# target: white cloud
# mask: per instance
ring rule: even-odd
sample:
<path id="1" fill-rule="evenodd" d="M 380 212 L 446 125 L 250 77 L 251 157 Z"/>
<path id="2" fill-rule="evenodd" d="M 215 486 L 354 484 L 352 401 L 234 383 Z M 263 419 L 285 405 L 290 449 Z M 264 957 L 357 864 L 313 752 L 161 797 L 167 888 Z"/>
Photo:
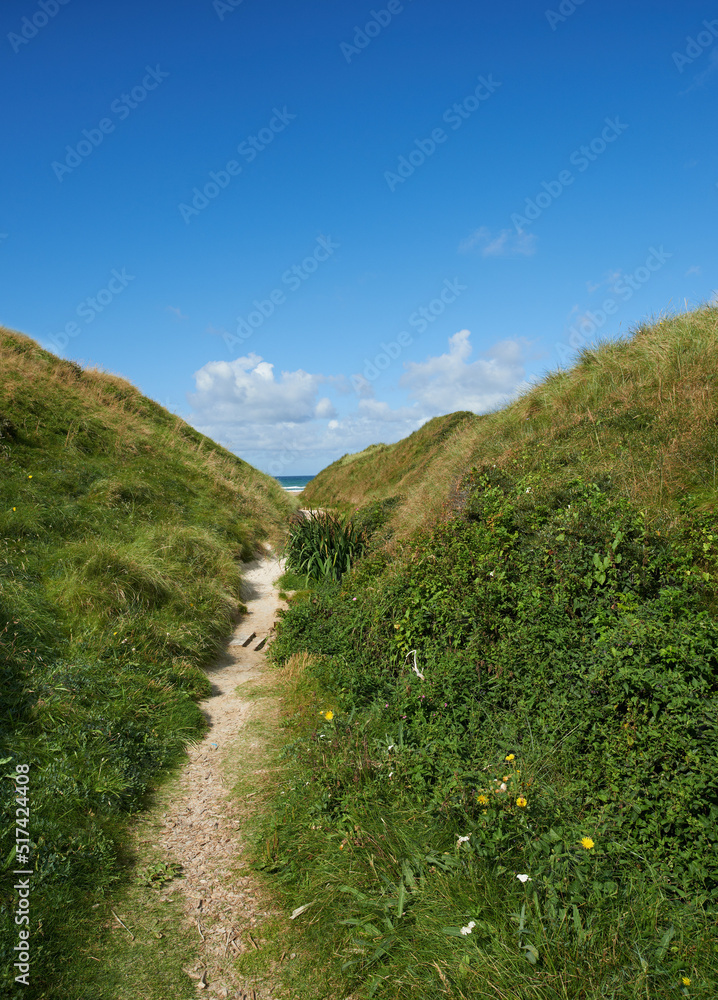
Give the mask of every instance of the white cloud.
<path id="1" fill-rule="evenodd" d="M 173 313 L 178 320 L 185 320 L 189 318 L 187 315 L 184 315 L 179 307 L 167 306 L 166 311 Z"/>
<path id="2" fill-rule="evenodd" d="M 252 353 L 234 360 L 210 362 L 195 373 L 197 391 L 188 397 L 197 417 L 212 424 L 255 425 L 267 425 L 283 423 L 301 423 L 317 418 L 323 419 L 335 416 L 333 405 L 328 398 L 317 399 L 320 385 L 328 380 L 323 376 L 310 374 L 300 369 L 293 372 L 282 372 L 280 379 L 275 379 L 273 365 Z"/>
<path id="3" fill-rule="evenodd" d="M 469 331 L 463 330 L 448 339 L 448 353 L 417 363 L 405 363 L 400 383 L 409 396 L 406 403 L 393 406 L 372 394 L 345 395 L 346 380 L 341 377 L 307 373 L 301 369 L 275 376 L 274 365 L 255 354 L 232 361 L 211 361 L 195 373 L 196 392 L 188 397 L 193 411 L 188 419 L 195 427 L 258 467 L 275 475 L 301 473 L 326 466 L 342 454 L 359 451 L 379 441 L 389 444 L 408 436 L 434 416 L 465 409 L 483 413 L 509 401 L 525 386 L 525 360 L 529 344 L 521 340 L 500 341 L 474 361 Z M 329 397 L 319 394 L 326 385 L 342 399 L 340 415 Z"/>
<path id="4" fill-rule="evenodd" d="M 449 352 L 420 363 L 409 362 L 401 381 L 424 412 L 432 416 L 465 409 L 484 413 L 503 404 L 515 395 L 520 385 L 525 382 L 525 355 L 528 344 L 524 341 L 508 340 L 497 343 L 480 359 L 468 361 L 473 351 L 468 330 L 462 330 L 449 338 Z"/>
<path id="5" fill-rule="evenodd" d="M 699 265 L 694 265 L 689 267 L 685 273 L 685 276 L 690 276 L 691 274 L 702 275 L 702 269 Z"/>
<path id="6" fill-rule="evenodd" d="M 332 418 L 337 414 L 330 399 L 326 397 L 319 400 L 315 408 L 314 416 L 319 419 Z"/>
<path id="7" fill-rule="evenodd" d="M 469 252 L 480 246 L 482 256 L 487 257 L 491 256 L 498 257 L 533 256 L 536 252 L 537 237 L 535 234 L 517 233 L 511 229 L 502 229 L 495 237 L 487 227 L 482 226 L 459 244 L 459 252 Z"/>
<path id="8" fill-rule="evenodd" d="M 411 407 L 401 407 L 397 409 L 392 409 L 387 402 L 377 400 L 373 398 L 361 398 L 358 407 L 358 413 L 360 417 L 369 420 L 376 420 L 388 423 L 394 423 L 408 420 L 412 422 L 422 418 L 415 405 Z"/>

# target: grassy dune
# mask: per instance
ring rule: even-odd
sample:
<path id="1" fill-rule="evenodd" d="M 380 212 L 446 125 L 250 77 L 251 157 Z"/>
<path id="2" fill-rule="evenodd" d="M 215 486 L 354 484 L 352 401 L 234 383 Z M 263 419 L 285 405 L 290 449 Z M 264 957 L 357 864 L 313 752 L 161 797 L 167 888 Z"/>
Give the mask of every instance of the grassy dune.
<path id="1" fill-rule="evenodd" d="M 357 507 L 369 500 L 398 496 L 402 500 L 393 517 L 395 530 L 404 535 L 438 516 L 467 469 L 484 462 L 501 467 L 518 460 L 525 471 L 541 468 L 546 460 L 561 470 L 561 476 L 573 474 L 610 475 L 618 489 L 648 510 L 666 509 L 674 499 L 690 495 L 696 507 L 714 504 L 718 487 L 716 410 L 718 403 L 718 308 L 708 307 L 641 326 L 627 338 L 584 351 L 571 370 L 553 373 L 512 405 L 485 417 L 463 412 L 436 418 L 407 438 L 391 446 L 374 446 L 360 453 L 343 457 L 316 476 L 303 492 L 303 501 L 314 506 Z"/>
<path id="2" fill-rule="evenodd" d="M 293 503 L 276 483 L 185 424 L 119 377 L 55 358 L 25 336 L 0 328 L 0 756 L 5 774 L 13 774 L 16 764 L 29 765 L 32 890 L 32 988 L 15 987 L 12 978 L 16 894 L 12 888 L 15 804 L 11 781 L 2 780 L 0 864 L 4 865 L 0 903 L 0 992 L 4 995 L 84 997 L 72 974 L 72 957 L 95 932 L 91 904 L 123 879 L 123 831 L 129 815 L 142 807 L 148 789 L 182 757 L 185 744 L 203 731 L 203 720 L 195 702 L 210 689 L 202 669 L 227 635 L 240 608 L 241 560 L 251 557 L 260 540 L 279 541 Z"/>
<path id="3" fill-rule="evenodd" d="M 390 998 L 439 997 L 517 1000 L 654 1000 L 718 996 L 718 622 L 716 618 L 718 581 L 718 308 L 705 308 L 644 326 L 625 340 L 584 352 L 572 370 L 550 375 L 514 404 L 485 418 L 462 414 L 433 421 L 404 441 L 340 460 L 310 483 L 304 497 L 315 506 L 360 507 L 353 518 L 373 534 L 369 552 L 339 584 L 326 584 L 292 601 L 272 650 L 275 660 L 298 679 L 287 698 L 285 776 L 257 843 L 257 858 L 290 909 L 313 903 L 294 931 L 310 954 L 288 979 L 300 995 Z"/>

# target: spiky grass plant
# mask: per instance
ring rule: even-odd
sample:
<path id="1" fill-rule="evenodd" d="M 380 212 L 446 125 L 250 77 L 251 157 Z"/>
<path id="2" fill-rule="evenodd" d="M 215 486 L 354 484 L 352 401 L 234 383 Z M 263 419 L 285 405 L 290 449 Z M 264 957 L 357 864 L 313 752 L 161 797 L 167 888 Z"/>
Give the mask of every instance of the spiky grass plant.
<path id="1" fill-rule="evenodd" d="M 352 563 L 363 554 L 366 547 L 366 534 L 350 520 L 324 511 L 308 511 L 293 518 L 286 548 L 287 567 L 302 575 L 315 580 L 330 579 L 338 582 L 351 567 Z"/>

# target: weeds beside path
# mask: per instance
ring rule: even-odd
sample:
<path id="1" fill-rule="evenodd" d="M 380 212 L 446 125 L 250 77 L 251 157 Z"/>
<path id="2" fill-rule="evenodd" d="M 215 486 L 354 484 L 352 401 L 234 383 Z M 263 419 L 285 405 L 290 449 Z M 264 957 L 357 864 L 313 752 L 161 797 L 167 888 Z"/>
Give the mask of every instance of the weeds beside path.
<path id="1" fill-rule="evenodd" d="M 188 762 L 177 781 L 160 793 L 158 804 L 136 829 L 140 855 L 153 854 L 143 862 L 170 870 L 172 866 L 182 866 L 183 877 L 172 882 L 161 896 L 169 902 L 175 897 L 184 910 L 184 935 L 194 941 L 195 961 L 184 969 L 200 988 L 206 984 L 207 996 L 272 998 L 275 994 L 264 975 L 237 971 L 237 957 L 262 950 L 262 926 L 274 916 L 256 877 L 245 868 L 242 842 L 243 814 L 255 795 L 261 798 L 261 787 L 245 792 L 254 777 L 262 775 L 266 748 L 262 746 L 261 727 L 246 725 L 257 712 L 256 692 L 264 664 L 265 652 L 255 649 L 270 632 L 280 603 L 272 583 L 282 572 L 278 559 L 264 558 L 248 565 L 243 573 L 248 614 L 242 617 L 226 650 L 208 672 L 213 692 L 200 706 L 210 725 L 204 738 L 188 750 Z M 232 794 L 239 779 L 244 795 Z M 253 633 L 257 634 L 245 647 L 242 642 Z M 267 701 L 262 701 L 262 711 L 267 711 Z"/>

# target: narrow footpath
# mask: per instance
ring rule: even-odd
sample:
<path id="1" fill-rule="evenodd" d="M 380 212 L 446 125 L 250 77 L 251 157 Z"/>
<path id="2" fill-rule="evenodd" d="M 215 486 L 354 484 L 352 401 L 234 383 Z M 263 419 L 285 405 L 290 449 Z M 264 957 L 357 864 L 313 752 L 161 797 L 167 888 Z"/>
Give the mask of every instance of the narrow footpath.
<path id="1" fill-rule="evenodd" d="M 246 725 L 257 705 L 250 691 L 261 680 L 265 659 L 264 647 L 282 605 L 272 584 L 283 572 L 279 559 L 266 557 L 245 565 L 243 599 L 249 609 L 237 626 L 226 650 L 207 671 L 213 687 L 210 697 L 199 705 L 211 726 L 203 740 L 188 750 L 188 759 L 173 797 L 160 823 L 159 842 L 167 862 L 181 865 L 185 876 L 172 883 L 172 894 L 183 894 L 188 933 L 197 939 L 197 960 L 193 967 L 184 969 L 198 986 L 198 995 L 255 1000 L 275 1000 L 267 983 L 247 982 L 237 976 L 234 959 L 246 951 L 259 948 L 255 929 L 272 915 L 251 872 L 243 875 L 242 808 L 250 796 L 232 796 L 232 788 L 241 777 L 246 783 L 246 761 L 255 756 L 257 734 L 247 736 Z M 236 764 L 243 759 L 244 769 Z M 261 767 L 256 777 L 261 780 Z"/>

